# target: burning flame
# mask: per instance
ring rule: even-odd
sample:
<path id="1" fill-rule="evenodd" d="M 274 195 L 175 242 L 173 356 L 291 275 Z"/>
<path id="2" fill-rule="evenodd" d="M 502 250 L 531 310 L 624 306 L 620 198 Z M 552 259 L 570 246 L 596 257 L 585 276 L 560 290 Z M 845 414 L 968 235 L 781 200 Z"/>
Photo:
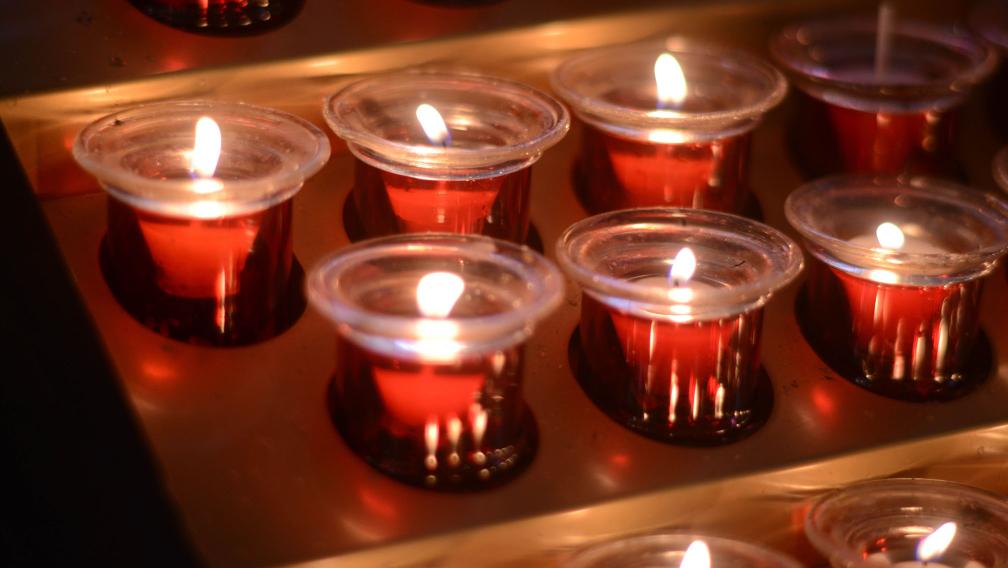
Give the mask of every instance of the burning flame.
<path id="1" fill-rule="evenodd" d="M 957 530 L 957 525 L 953 522 L 946 522 L 940 526 L 918 543 L 916 552 L 918 560 L 925 563 L 943 554 L 954 538 Z"/>
<path id="2" fill-rule="evenodd" d="M 415 113 L 418 120 L 424 132 L 431 144 L 437 145 L 448 146 L 451 142 L 451 136 L 443 117 L 437 109 L 431 105 L 424 103 L 418 106 Z"/>
<path id="3" fill-rule="evenodd" d="M 690 543 L 681 561 L 679 568 L 710 568 L 711 564 L 710 552 L 708 546 L 701 540 L 697 540 Z"/>
<path id="4" fill-rule="evenodd" d="M 900 249 L 904 246 L 905 240 L 904 234 L 898 226 L 890 222 L 883 222 L 876 228 L 876 237 L 880 246 L 887 249 L 894 250 Z"/>
<path id="5" fill-rule="evenodd" d="M 697 266 L 697 260 L 695 255 L 689 247 L 683 247 L 676 255 L 672 261 L 668 277 L 671 284 L 672 288 L 669 292 L 670 299 L 674 302 L 679 303 L 688 303 L 693 297 L 693 290 L 686 285 L 693 276 Z"/>
<path id="6" fill-rule="evenodd" d="M 418 309 L 424 317 L 439 318 L 444 318 L 448 316 L 463 293 L 465 286 L 464 280 L 456 274 L 445 272 L 431 272 L 422 277 L 417 285 L 416 294 Z"/>
<path id="7" fill-rule="evenodd" d="M 657 95 L 660 106 L 668 104 L 678 105 L 684 101 L 687 95 L 687 83 L 682 68 L 674 56 L 667 52 L 662 54 L 655 60 L 654 71 L 657 89 Z"/>
<path id="8" fill-rule="evenodd" d="M 193 185 L 194 192 L 201 194 L 212 193 L 222 189 L 221 183 L 217 180 L 212 179 L 215 173 L 221 153 L 222 137 L 219 126 L 212 118 L 202 117 L 196 122 L 194 146 L 189 159 L 189 168 L 192 174 L 198 176 Z"/>

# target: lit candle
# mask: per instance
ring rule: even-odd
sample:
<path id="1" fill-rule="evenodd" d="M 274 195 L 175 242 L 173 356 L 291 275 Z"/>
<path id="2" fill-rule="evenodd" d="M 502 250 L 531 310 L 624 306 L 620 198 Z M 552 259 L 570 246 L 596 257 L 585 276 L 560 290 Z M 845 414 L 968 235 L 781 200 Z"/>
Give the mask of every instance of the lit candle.
<path id="1" fill-rule="evenodd" d="M 808 240 L 812 254 L 820 261 L 813 265 L 800 315 L 804 330 L 821 356 L 848 378 L 874 391 L 899 398 L 923 400 L 953 396 L 972 384 L 967 373 L 979 327 L 979 305 L 984 275 L 988 274 L 1008 243 L 1006 220 L 1000 200 L 946 184 L 917 182 L 912 187 L 892 178 L 831 178 L 805 186 L 790 196 L 785 209 L 789 220 Z"/>
<path id="2" fill-rule="evenodd" d="M 326 119 L 335 132 L 347 141 L 357 159 L 352 197 L 353 212 L 366 236 L 433 231 L 486 235 L 522 243 L 529 229 L 530 166 L 566 133 L 570 121 L 564 108 L 552 98 L 530 87 L 489 77 L 427 73 L 409 73 L 369 78 L 352 84 L 329 98 L 325 110 Z"/>
<path id="3" fill-rule="evenodd" d="M 960 168 L 953 160 L 957 135 L 957 110 L 975 84 L 985 79 L 993 70 L 996 57 L 988 47 L 964 33 L 912 21 L 897 21 L 889 5 L 881 4 L 877 21 L 858 19 L 837 19 L 788 27 L 780 32 L 770 45 L 773 56 L 789 72 L 799 90 L 800 114 L 790 134 L 801 165 L 813 176 L 836 172 L 957 174 Z"/>
<path id="4" fill-rule="evenodd" d="M 102 246 L 102 270 L 116 298 L 137 320 L 170 337 L 197 343 L 233 345 L 265 340 L 292 324 L 303 306 L 295 279 L 291 243 L 291 198 L 328 157 L 329 146 L 324 134 L 312 125 L 293 116 L 251 106 L 195 101 L 141 106 L 96 120 L 81 132 L 73 151 L 80 164 L 96 175 L 108 193 L 108 230 Z"/>
<path id="5" fill-rule="evenodd" d="M 798 247 L 773 229 L 732 215 L 692 210 L 654 208 L 599 215 L 573 225 L 563 234 L 556 253 L 564 269 L 584 287 L 579 339 L 588 368 L 577 377 L 593 400 L 619 422 L 650 437 L 670 441 L 710 443 L 732 438 L 751 430 L 756 421 L 762 307 L 774 290 L 790 281 L 801 268 Z"/>
<path id="6" fill-rule="evenodd" d="M 309 295 L 314 305 L 338 324 L 337 363 L 330 394 L 333 418 L 350 446 L 379 470 L 409 483 L 439 489 L 469 489 L 492 486 L 515 476 L 531 459 L 536 449 L 535 425 L 521 395 L 522 345 L 537 322 L 560 303 L 560 277 L 546 260 L 522 247 L 481 237 L 432 234 L 389 237 L 360 243 L 330 256 L 309 276 Z"/>
<path id="7" fill-rule="evenodd" d="M 801 564 L 787 556 L 753 544 L 721 538 L 677 533 L 658 533 L 632 536 L 596 544 L 577 551 L 562 564 L 562 568 L 602 568 L 616 566 L 643 566 L 657 568 L 710 568 L 714 566 L 757 566 L 765 568 L 798 568 Z"/>
<path id="8" fill-rule="evenodd" d="M 581 152 L 575 167 L 576 190 L 588 211 L 597 212 L 633 207 L 663 205 L 737 212 L 745 207 L 748 191 L 746 176 L 749 135 L 764 113 L 782 100 L 785 90 L 784 78 L 770 66 L 749 54 L 695 44 L 671 42 L 666 46 L 645 45 L 597 50 L 574 57 L 558 67 L 552 78 L 555 90 L 571 105 L 584 124 Z"/>

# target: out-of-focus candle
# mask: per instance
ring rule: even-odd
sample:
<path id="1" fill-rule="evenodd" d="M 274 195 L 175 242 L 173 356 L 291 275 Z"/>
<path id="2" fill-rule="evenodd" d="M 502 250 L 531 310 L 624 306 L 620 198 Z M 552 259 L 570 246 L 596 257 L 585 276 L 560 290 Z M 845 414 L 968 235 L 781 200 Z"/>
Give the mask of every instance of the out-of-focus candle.
<path id="1" fill-rule="evenodd" d="M 577 551 L 563 564 L 563 568 L 597 568 L 642 566 L 657 568 L 715 568 L 722 566 L 777 568 L 797 568 L 802 565 L 790 557 L 756 545 L 722 538 L 681 533 L 639 535 L 609 541 L 593 545 Z"/>
<path id="2" fill-rule="evenodd" d="M 558 305 L 561 295 L 561 276 L 544 258 L 523 247 L 482 237 L 430 233 L 389 237 L 363 242 L 330 256 L 314 269 L 309 279 L 309 295 L 314 305 L 338 325 L 337 365 L 329 395 L 333 419 L 352 449 L 382 472 L 412 484 L 444 490 L 474 489 L 493 486 L 513 477 L 529 463 L 537 445 L 535 423 L 521 395 L 523 344 L 537 323 Z"/>
<path id="3" fill-rule="evenodd" d="M 291 245 L 291 199 L 306 179 L 326 163 L 330 150 L 324 134 L 308 122 L 284 113 L 246 105 L 193 101 L 141 106 L 101 118 L 80 132 L 73 151 L 80 164 L 96 175 L 108 193 L 108 229 L 102 247 L 102 270 L 116 298 L 135 318 L 165 335 L 186 341 L 222 345 L 244 344 L 271 337 L 291 324 L 303 308 Z"/>
<path id="4" fill-rule="evenodd" d="M 544 151 L 562 138 L 570 125 L 566 109 L 550 97 L 531 87 L 495 78 L 474 75 L 431 73 L 403 73 L 367 78 L 351 84 L 329 98 L 324 113 L 331 128 L 346 141 L 357 159 L 352 197 L 353 212 L 366 237 L 408 232 L 449 232 L 485 235 L 523 243 L 529 228 L 530 167 Z"/>
<path id="5" fill-rule="evenodd" d="M 771 43 L 771 54 L 787 71 L 800 92 L 800 112 L 791 133 L 796 155 L 809 174 L 816 175 L 839 172 L 896 174 L 906 172 L 950 175 L 960 173 L 954 158 L 957 135 L 957 109 L 975 86 L 990 74 L 997 60 L 994 52 L 977 39 L 965 33 L 900 18 L 896 15 L 877 19 L 835 19 L 792 26 L 781 31 Z"/>
<path id="6" fill-rule="evenodd" d="M 759 353 L 762 307 L 774 291 L 796 277 L 802 265 L 798 246 L 770 227 L 729 214 L 686 209 L 651 208 L 601 214 L 568 227 L 557 246 L 557 257 L 566 272 L 584 288 L 579 338 L 587 368 L 577 376 L 591 398 L 616 420 L 630 428 L 660 440 L 689 443 L 713 443 L 735 439 L 758 425 Z"/>
<path id="7" fill-rule="evenodd" d="M 747 165 L 749 135 L 766 111 L 778 104 L 785 94 L 786 84 L 780 73 L 757 57 L 741 52 L 678 40 L 661 43 L 608 48 L 586 52 L 561 64 L 551 77 L 555 91 L 570 104 L 583 124 L 581 152 L 575 166 L 575 188 L 589 212 L 598 212 L 632 207 L 661 205 L 741 212 L 748 202 Z"/>
<path id="8" fill-rule="evenodd" d="M 821 356 L 845 377 L 873 391 L 893 397 L 916 400 L 942 399 L 961 393 L 979 378 L 968 373 L 979 331 L 979 306 L 984 276 L 992 270 L 1008 245 L 1008 204 L 992 196 L 938 181 L 917 180 L 907 183 L 894 178 L 852 177 L 829 178 L 804 186 L 789 196 L 785 210 L 790 222 L 805 237 L 810 251 L 818 261 L 813 265 L 799 317 L 808 338 Z"/>

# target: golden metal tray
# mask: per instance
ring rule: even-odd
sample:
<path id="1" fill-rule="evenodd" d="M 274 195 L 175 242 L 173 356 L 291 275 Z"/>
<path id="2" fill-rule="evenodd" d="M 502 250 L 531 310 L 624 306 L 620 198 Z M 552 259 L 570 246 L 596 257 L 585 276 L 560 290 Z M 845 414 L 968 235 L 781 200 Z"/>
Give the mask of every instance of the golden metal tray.
<path id="1" fill-rule="evenodd" d="M 634 434 L 609 420 L 582 392 L 568 369 L 567 347 L 578 318 L 578 291 L 570 287 L 566 304 L 543 325 L 528 347 L 525 393 L 541 428 L 541 449 L 528 471 L 506 486 L 483 493 L 456 495 L 420 491 L 380 475 L 351 453 L 330 423 L 323 396 L 334 364 L 334 333 L 323 318 L 309 310 L 286 334 L 254 346 L 231 349 L 200 348 L 162 338 L 133 321 L 116 303 L 98 271 L 98 246 L 105 227 L 105 198 L 94 181 L 74 165 L 68 149 L 78 128 L 95 117 L 126 105 L 175 97 L 207 97 L 250 102 L 294 112 L 322 126 L 321 99 L 354 75 L 382 69 L 430 64 L 484 70 L 547 88 L 548 72 L 574 49 L 676 33 L 719 40 L 764 53 L 767 35 L 783 23 L 852 4 L 759 1 L 673 7 L 546 24 L 467 37 L 369 49 L 236 68 L 207 70 L 1 100 L 0 113 L 125 388 L 193 542 L 210 566 L 550 566 L 574 547 L 602 538 L 665 527 L 682 527 L 764 543 L 813 563 L 822 562 L 804 541 L 800 525 L 808 498 L 851 480 L 894 475 L 922 475 L 961 481 L 1008 493 L 1008 332 L 1000 326 L 1008 309 L 1008 290 L 1000 273 L 988 284 L 983 323 L 996 355 L 992 377 L 967 397 L 941 404 L 912 404 L 881 398 L 840 379 L 818 359 L 802 338 L 794 317 L 795 284 L 772 300 L 765 317 L 764 363 L 774 385 L 775 407 L 767 425 L 746 440 L 713 449 L 663 445 Z M 294 250 L 305 267 L 348 242 L 342 226 L 342 207 L 351 184 L 353 159 L 339 143 L 331 160 L 295 199 Z M 769 223 L 792 233 L 783 218 L 782 201 L 803 180 L 788 157 L 784 136 L 791 108 L 785 103 L 758 129 L 752 146 L 752 183 Z M 533 167 L 532 218 L 552 257 L 552 244 L 564 228 L 585 215 L 572 193 L 568 176 L 579 134 L 576 124 L 570 135 Z M 963 136 L 969 151 L 962 156 L 974 184 L 990 189 L 989 160 L 998 144 L 978 99 L 967 108 Z"/>

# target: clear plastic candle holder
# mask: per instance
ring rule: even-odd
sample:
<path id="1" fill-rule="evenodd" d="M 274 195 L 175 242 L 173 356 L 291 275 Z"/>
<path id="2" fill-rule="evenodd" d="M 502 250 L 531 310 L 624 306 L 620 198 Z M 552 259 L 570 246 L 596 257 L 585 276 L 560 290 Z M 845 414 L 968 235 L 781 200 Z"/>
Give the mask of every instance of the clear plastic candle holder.
<path id="1" fill-rule="evenodd" d="M 289 327 L 304 310 L 303 272 L 293 255 L 291 241 L 292 199 L 307 179 L 324 165 L 331 149 L 323 131 L 293 115 L 249 105 L 206 101 L 179 101 L 138 106 L 100 118 L 79 133 L 72 152 L 80 165 L 96 177 L 108 195 L 108 227 L 101 246 L 100 262 L 107 283 L 120 304 L 138 321 L 162 334 L 182 341 L 214 345 L 240 345 L 267 339 Z"/>
<path id="2" fill-rule="evenodd" d="M 482 235 L 522 243 L 529 233 L 531 165 L 569 129 L 569 114 L 559 102 L 532 87 L 498 78 L 457 73 L 403 72 L 366 78 L 347 86 L 329 98 L 323 110 L 329 126 L 346 141 L 356 160 L 349 218 L 366 237 L 415 232 L 447 232 Z"/>
<path id="3" fill-rule="evenodd" d="M 750 134 L 767 111 L 778 104 L 786 94 L 786 81 L 779 71 L 759 58 L 748 53 L 680 39 L 671 39 L 663 42 L 605 48 L 585 52 L 562 63 L 551 76 L 554 90 L 571 106 L 582 123 L 581 149 L 573 170 L 575 190 L 590 213 L 645 206 L 691 207 L 739 213 L 751 207 L 747 176 Z"/>
<path id="4" fill-rule="evenodd" d="M 575 553 L 563 564 L 563 568 L 707 568 L 716 567 L 751 568 L 801 568 L 801 564 L 787 555 L 753 544 L 723 538 L 692 534 L 666 533 L 640 535 L 606 542 L 588 547 Z"/>
<path id="5" fill-rule="evenodd" d="M 822 497 L 811 508 L 805 520 L 805 532 L 812 545 L 836 568 L 870 567 L 921 568 L 991 568 L 1008 566 L 1008 504 L 1002 496 L 962 484 L 931 479 L 886 479 L 857 483 Z"/>
<path id="6" fill-rule="evenodd" d="M 771 52 L 799 90 L 799 111 L 790 132 L 795 155 L 807 174 L 817 176 L 834 173 L 921 174 L 960 176 L 962 171 L 956 159 L 958 110 L 975 86 L 991 73 L 996 63 L 995 51 L 968 33 L 919 22 L 897 19 L 884 27 L 885 40 L 879 40 L 878 19 L 845 18 L 799 24 L 784 29 L 771 41 Z"/>
<path id="7" fill-rule="evenodd" d="M 523 346 L 540 320 L 558 306 L 562 295 L 562 277 L 553 265 L 529 248 L 481 236 L 434 233 L 385 237 L 351 245 L 322 261 L 309 276 L 308 287 L 310 302 L 337 325 L 337 364 L 329 394 L 332 418 L 349 446 L 379 471 L 414 485 L 444 490 L 468 490 L 494 486 L 515 476 L 532 460 L 537 444 L 535 421 L 522 396 Z"/>
<path id="8" fill-rule="evenodd" d="M 1001 56 L 1002 63 L 992 79 L 988 106 L 1002 134 L 1008 135 L 1008 100 L 1008 66 L 1003 63 L 1008 54 L 1008 4 L 1001 0 L 987 0 L 975 4 L 969 14 L 969 27 L 986 41 L 997 49 Z"/>
<path id="9" fill-rule="evenodd" d="M 690 444 L 714 444 L 738 439 L 761 425 L 768 415 L 773 393 L 759 363 L 763 307 L 775 291 L 795 278 L 803 266 L 799 247 L 772 227 L 730 214 L 692 209 L 644 208 L 601 214 L 578 222 L 567 229 L 556 246 L 560 266 L 583 288 L 580 326 L 571 344 L 572 365 L 584 390 L 597 405 L 619 423 L 642 434 L 663 441 Z"/>
<path id="10" fill-rule="evenodd" d="M 798 317 L 807 339 L 825 361 L 844 377 L 876 393 L 905 400 L 938 400 L 958 396 L 988 376 L 990 362 L 989 347 L 980 338 L 980 302 L 986 276 L 993 270 L 1008 246 L 1008 203 L 995 196 L 939 180 L 854 176 L 825 178 L 798 188 L 786 201 L 785 212 L 790 223 L 803 235 L 808 250 L 815 259 L 798 306 Z"/>

